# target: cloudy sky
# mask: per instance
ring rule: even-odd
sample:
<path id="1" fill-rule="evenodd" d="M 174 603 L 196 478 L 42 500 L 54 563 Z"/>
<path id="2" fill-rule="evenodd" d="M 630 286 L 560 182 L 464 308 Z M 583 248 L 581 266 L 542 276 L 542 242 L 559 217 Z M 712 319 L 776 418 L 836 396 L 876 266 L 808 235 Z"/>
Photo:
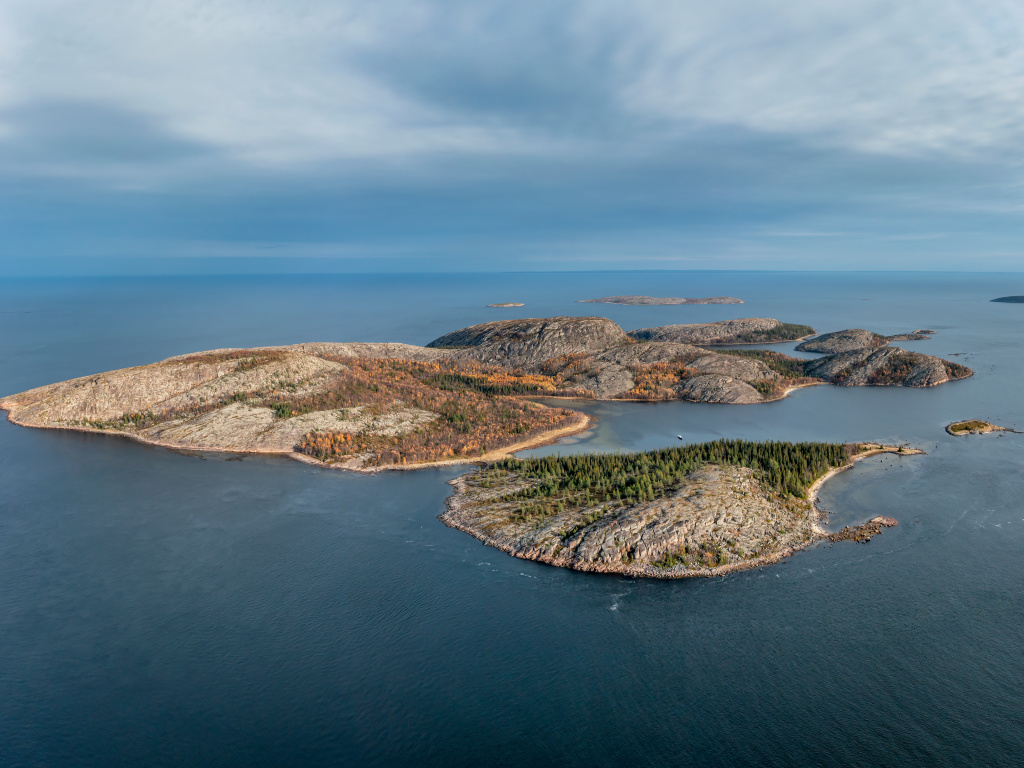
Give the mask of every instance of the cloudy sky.
<path id="1" fill-rule="evenodd" d="M 0 16 L 0 261 L 8 272 L 536 269 L 935 269 L 1016 270 L 1024 268 L 1024 4 L 1014 0 L 737 0 L 492 2 L 477 0 L 3 0 Z"/>

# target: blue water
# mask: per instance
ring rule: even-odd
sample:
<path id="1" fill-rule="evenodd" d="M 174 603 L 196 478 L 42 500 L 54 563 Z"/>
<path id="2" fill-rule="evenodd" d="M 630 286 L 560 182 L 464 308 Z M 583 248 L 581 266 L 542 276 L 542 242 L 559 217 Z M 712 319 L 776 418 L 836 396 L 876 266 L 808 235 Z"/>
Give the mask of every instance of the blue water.
<path id="1" fill-rule="evenodd" d="M 581 405 L 600 419 L 588 434 L 534 453 L 649 448 L 717 437 L 908 441 L 929 451 L 925 457 L 872 459 L 828 482 L 821 497 L 837 526 L 888 513 L 901 522 L 868 544 L 819 545 L 779 565 L 718 579 L 659 582 L 580 574 L 507 557 L 436 521 L 456 469 L 358 476 L 277 459 L 183 454 L 102 436 L 0 426 L 0 760 L 4 766 L 539 765 L 907 766 L 1018 765 L 1024 750 L 1024 594 L 1024 435 L 951 438 L 941 430 L 950 420 L 971 417 L 1024 426 L 1024 306 L 988 303 L 995 296 L 1024 292 L 1024 275 L 595 273 L 583 274 L 3 281 L 0 285 L 0 389 L 3 393 L 200 349 L 320 340 L 394 340 L 420 344 L 454 328 L 500 317 L 601 314 L 629 327 L 766 315 L 827 330 L 862 326 L 885 334 L 932 327 L 936 338 L 904 346 L 957 359 L 978 371 L 974 378 L 927 390 L 809 387 L 780 402 L 759 406 L 611 403 Z M 630 307 L 573 303 L 575 299 L 622 293 L 741 296 L 743 306 Z M 525 301 L 521 310 L 486 309 L 498 301 Z"/>

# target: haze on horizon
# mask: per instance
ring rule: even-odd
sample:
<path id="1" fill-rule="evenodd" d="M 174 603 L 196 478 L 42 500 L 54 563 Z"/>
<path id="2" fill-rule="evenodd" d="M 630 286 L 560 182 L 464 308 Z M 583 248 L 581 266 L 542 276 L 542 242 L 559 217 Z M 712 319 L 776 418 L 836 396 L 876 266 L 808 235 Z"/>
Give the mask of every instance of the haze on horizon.
<path id="1" fill-rule="evenodd" d="M 1024 146 L 1024 6 L 1005 0 L 824 3 L 738 0 L 669 3 L 551 2 L 282 0 L 91 0 L 7 0 L 0 8 L 0 268 L 7 274 L 56 274 L 185 272 L 596 269 L 860 269 L 1019 270 Z"/>

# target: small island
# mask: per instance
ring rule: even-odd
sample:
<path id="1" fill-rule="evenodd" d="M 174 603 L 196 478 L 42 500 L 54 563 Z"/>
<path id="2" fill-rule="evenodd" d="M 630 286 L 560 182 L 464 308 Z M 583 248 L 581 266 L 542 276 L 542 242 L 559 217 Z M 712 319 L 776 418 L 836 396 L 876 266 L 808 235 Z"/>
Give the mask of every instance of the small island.
<path id="1" fill-rule="evenodd" d="M 526 305 L 524 303 L 514 302 L 506 302 L 502 303 L 488 304 L 487 307 L 494 308 L 505 308 L 522 307 Z"/>
<path id="2" fill-rule="evenodd" d="M 740 298 L 725 296 L 698 298 L 655 297 L 636 295 L 623 295 L 619 296 L 604 297 L 578 301 L 577 303 L 601 303 L 627 305 L 698 305 L 721 304 L 740 304 L 745 303 Z"/>
<path id="3" fill-rule="evenodd" d="M 1018 432 L 1009 428 L 995 425 L 986 421 L 978 420 L 965 420 L 952 423 L 946 426 L 945 431 L 951 435 L 958 436 L 963 436 L 973 434 L 985 434 L 993 432 Z"/>
<path id="4" fill-rule="evenodd" d="M 991 300 L 992 302 L 1003 303 L 1024 303 L 1024 296 L 1018 295 L 1012 295 L 996 298 Z"/>
<path id="5" fill-rule="evenodd" d="M 921 450 L 877 444 L 759 443 L 737 440 L 721 441 L 638 453 L 559 456 L 520 460 L 507 459 L 450 481 L 455 489 L 440 520 L 510 555 L 576 570 L 668 579 L 719 575 L 774 563 L 817 541 L 866 541 L 897 521 L 878 516 L 864 524 L 829 534 L 821 525 L 824 517 L 814 502 L 824 481 L 861 459 L 884 452 L 905 456 L 921 454 Z"/>

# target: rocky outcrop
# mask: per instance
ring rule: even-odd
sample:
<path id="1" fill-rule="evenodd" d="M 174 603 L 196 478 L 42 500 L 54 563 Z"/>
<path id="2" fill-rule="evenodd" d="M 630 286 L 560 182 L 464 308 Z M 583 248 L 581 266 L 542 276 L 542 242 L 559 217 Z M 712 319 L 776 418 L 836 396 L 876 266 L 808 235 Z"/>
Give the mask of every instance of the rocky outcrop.
<path id="1" fill-rule="evenodd" d="M 686 364 L 688 368 L 707 374 L 716 374 L 749 382 L 774 381 L 780 379 L 779 375 L 772 371 L 767 365 L 760 361 L 727 355 L 710 353 L 706 353 Z"/>
<path id="2" fill-rule="evenodd" d="M 949 434 L 955 436 L 960 436 L 984 434 L 995 432 L 1008 432 L 1020 434 L 1021 432 L 1011 428 L 1003 427 L 981 420 L 965 420 L 951 423 L 945 427 L 945 431 Z"/>
<path id="3" fill-rule="evenodd" d="M 463 476 L 451 482 L 456 489 L 440 519 L 447 525 L 468 532 L 485 543 L 512 555 L 577 570 L 663 578 L 709 575 L 775 561 L 814 540 L 818 536 L 807 503 L 788 505 L 762 489 L 752 470 L 744 467 L 711 465 L 690 474 L 679 488 L 666 497 L 614 510 L 602 505 L 552 516 L 539 524 L 533 521 L 517 522 L 511 518 L 515 502 L 502 502 L 502 497 L 514 491 L 516 487 L 487 488 L 477 484 L 474 476 Z M 714 567 L 707 561 L 713 556 Z"/>
<path id="4" fill-rule="evenodd" d="M 290 453 L 306 434 L 314 430 L 325 430 L 382 435 L 403 434 L 436 420 L 439 415 L 419 409 L 404 408 L 381 415 L 370 415 L 361 408 L 312 412 L 288 418 L 278 418 L 271 408 L 234 403 L 194 418 L 176 419 L 139 430 L 136 435 L 159 443 L 198 450 L 225 450 L 264 453 Z"/>
<path id="5" fill-rule="evenodd" d="M 883 516 L 878 516 L 859 526 L 848 526 L 837 532 L 828 534 L 828 540 L 834 542 L 847 540 L 862 543 L 868 543 L 873 536 L 882 532 L 883 528 L 895 526 L 899 524 L 894 518 Z"/>
<path id="6" fill-rule="evenodd" d="M 936 357 L 907 351 L 899 348 L 886 346 L 876 349 L 860 349 L 833 355 L 809 362 L 804 366 L 807 375 L 824 379 L 832 383 L 844 386 L 883 385 L 894 386 L 923 387 L 938 385 L 954 379 L 963 378 L 974 374 L 969 369 Z"/>
<path id="7" fill-rule="evenodd" d="M 603 303 L 627 305 L 678 305 L 701 304 L 743 304 L 743 300 L 733 297 L 724 296 L 699 298 L 655 297 L 635 295 L 624 295 L 582 300 L 577 303 Z"/>
<path id="8" fill-rule="evenodd" d="M 573 386 L 592 392 L 594 397 L 598 399 L 612 399 L 626 395 L 634 386 L 635 382 L 632 373 L 624 366 L 613 364 L 595 365 L 591 374 L 576 378 L 572 381 Z"/>
<path id="9" fill-rule="evenodd" d="M 888 344 L 887 337 L 862 329 L 849 329 L 823 334 L 803 342 L 796 347 L 798 351 L 833 354 L 855 350 L 879 348 Z"/>
<path id="10" fill-rule="evenodd" d="M 710 374 L 702 375 L 687 379 L 678 385 L 676 389 L 681 399 L 697 402 L 731 404 L 749 404 L 762 402 L 762 397 L 754 387 L 744 381 L 721 375 Z"/>
<path id="11" fill-rule="evenodd" d="M 452 332 L 430 342 L 427 347 L 433 349 L 453 349 L 456 358 L 517 367 L 525 367 L 537 365 L 547 360 L 569 354 L 598 353 L 617 345 L 627 343 L 629 339 L 623 330 L 611 320 L 595 317 L 557 317 L 555 318 L 495 321 L 478 325 Z"/>
<path id="12" fill-rule="evenodd" d="M 630 331 L 628 335 L 639 341 L 672 342 L 699 345 L 716 345 L 770 343 L 793 340 L 815 332 L 813 328 L 786 323 L 770 318 L 747 318 L 709 323 L 671 325 Z"/>
<path id="13" fill-rule="evenodd" d="M 613 347 L 598 354 L 594 359 L 624 365 L 645 365 L 681 361 L 685 362 L 707 354 L 707 351 L 693 345 L 668 342 L 642 342 Z"/>
<path id="14" fill-rule="evenodd" d="M 894 341 L 926 340 L 930 337 L 921 331 L 885 336 L 862 329 L 849 329 L 819 335 L 802 343 L 795 348 L 799 351 L 832 354 L 863 349 L 872 349 L 885 346 Z"/>

